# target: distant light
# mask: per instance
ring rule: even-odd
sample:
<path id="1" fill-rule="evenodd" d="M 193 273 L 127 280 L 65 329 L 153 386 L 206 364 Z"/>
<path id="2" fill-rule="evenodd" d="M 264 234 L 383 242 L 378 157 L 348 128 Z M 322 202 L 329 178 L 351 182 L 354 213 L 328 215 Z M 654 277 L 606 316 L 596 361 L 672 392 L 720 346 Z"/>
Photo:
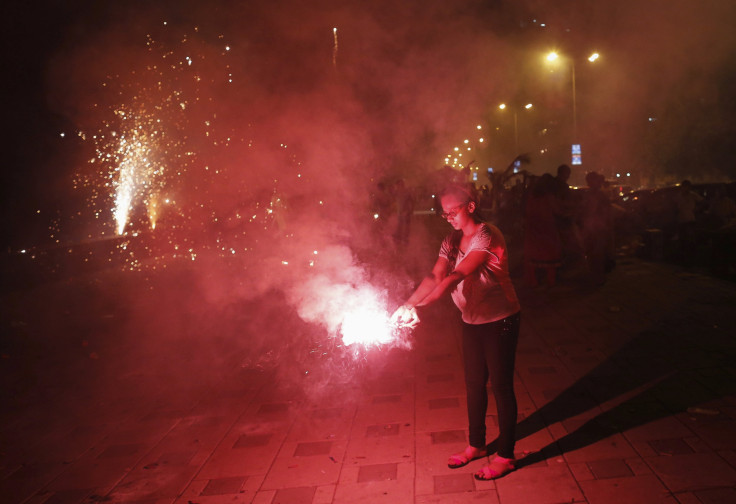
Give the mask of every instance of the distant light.
<path id="1" fill-rule="evenodd" d="M 225 49 L 226 51 L 230 51 L 230 46 L 226 46 Z"/>
<path id="2" fill-rule="evenodd" d="M 499 109 L 504 110 L 506 108 L 506 104 L 504 103 L 503 103 L 499 105 Z"/>
<path id="3" fill-rule="evenodd" d="M 550 62 L 552 62 L 558 59 L 559 57 L 559 56 L 555 51 L 551 52 L 546 56 L 546 59 Z"/>
<path id="4" fill-rule="evenodd" d="M 482 126 L 481 125 L 477 125 L 477 129 L 480 130 L 482 129 Z"/>
<path id="5" fill-rule="evenodd" d="M 484 142 L 484 138 L 479 138 L 479 142 L 482 143 Z"/>
<path id="6" fill-rule="evenodd" d="M 65 133 L 63 132 L 61 132 L 60 135 L 60 137 L 64 138 L 65 137 Z"/>
<path id="7" fill-rule="evenodd" d="M 456 152 L 459 151 L 459 147 L 454 147 L 454 151 Z"/>
<path id="8" fill-rule="evenodd" d="M 630 172 L 627 172 L 626 176 L 629 177 L 631 176 Z"/>
<path id="9" fill-rule="evenodd" d="M 619 174 L 621 173 L 617 173 L 616 176 L 618 178 L 620 178 L 621 175 Z"/>
<path id="10" fill-rule="evenodd" d="M 469 142 L 468 138 L 467 140 L 466 138 L 464 141 L 465 144 L 468 144 Z"/>
<path id="11" fill-rule="evenodd" d="M 590 62 L 594 62 L 595 61 L 600 57 L 599 53 L 595 52 L 597 53 L 593 53 L 588 59 Z"/>
<path id="12" fill-rule="evenodd" d="M 546 27 L 546 23 L 541 23 L 540 26 L 542 27 Z"/>
<path id="13" fill-rule="evenodd" d="M 649 122 L 653 122 L 657 121 L 657 118 L 653 117 L 649 117 L 648 120 Z"/>
<path id="14" fill-rule="evenodd" d="M 529 103 L 525 105 L 526 110 L 527 109 L 530 109 L 534 106 L 530 103 Z"/>

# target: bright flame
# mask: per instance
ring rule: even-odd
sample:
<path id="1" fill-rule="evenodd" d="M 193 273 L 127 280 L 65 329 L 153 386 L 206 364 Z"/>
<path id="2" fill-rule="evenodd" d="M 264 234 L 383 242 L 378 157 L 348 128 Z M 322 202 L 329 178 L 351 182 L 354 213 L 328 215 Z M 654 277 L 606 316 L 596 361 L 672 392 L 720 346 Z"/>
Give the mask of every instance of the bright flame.
<path id="1" fill-rule="evenodd" d="M 342 334 L 342 340 L 345 345 L 350 345 L 354 343 L 359 343 L 366 346 L 390 343 L 394 338 L 391 325 L 390 325 L 388 313 L 376 306 L 369 306 L 362 306 L 345 314 L 340 331 Z"/>

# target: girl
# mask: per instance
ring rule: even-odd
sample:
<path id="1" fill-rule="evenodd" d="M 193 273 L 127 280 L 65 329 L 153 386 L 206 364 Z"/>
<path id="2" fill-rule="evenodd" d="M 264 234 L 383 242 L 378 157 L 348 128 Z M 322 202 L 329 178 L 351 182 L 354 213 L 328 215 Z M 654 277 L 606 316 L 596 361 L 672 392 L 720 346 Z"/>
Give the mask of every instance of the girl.
<path id="1" fill-rule="evenodd" d="M 462 452 L 452 455 L 448 461 L 449 468 L 459 468 L 476 459 L 486 457 L 497 448 L 497 455 L 474 476 L 479 480 L 497 479 L 515 469 L 514 453 L 517 406 L 513 385 L 514 362 L 520 322 L 520 306 L 509 276 L 507 251 L 504 238 L 498 228 L 482 221 L 478 213 L 478 203 L 468 190 L 459 185 L 444 189 L 439 198 L 443 210 L 442 217 L 448 220 L 455 231 L 445 238 L 441 246 L 439 257 L 431 272 L 402 306 L 391 317 L 395 323 L 414 326 L 419 322 L 415 307 L 429 305 L 447 292 L 451 292 L 452 298 L 462 314 L 462 339 L 469 428 L 469 446 Z M 485 419 L 488 400 L 486 386 L 489 376 L 498 408 L 499 437 L 494 447 L 486 445 L 486 432 Z"/>

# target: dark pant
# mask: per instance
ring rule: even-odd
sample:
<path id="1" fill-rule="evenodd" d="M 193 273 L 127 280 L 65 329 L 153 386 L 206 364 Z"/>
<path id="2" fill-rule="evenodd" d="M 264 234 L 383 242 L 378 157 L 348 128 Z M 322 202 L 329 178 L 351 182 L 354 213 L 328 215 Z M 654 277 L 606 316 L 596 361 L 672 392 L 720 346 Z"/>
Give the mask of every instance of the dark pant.
<path id="1" fill-rule="evenodd" d="M 463 323 L 463 358 L 464 362 L 469 426 L 469 442 L 472 447 L 486 448 L 486 429 L 485 420 L 488 402 L 486 386 L 489 378 L 497 406 L 499 433 L 497 451 L 501 457 L 514 458 L 515 432 L 517 417 L 517 404 L 513 386 L 515 356 L 520 324 L 520 312 L 493 323 L 475 325 Z"/>

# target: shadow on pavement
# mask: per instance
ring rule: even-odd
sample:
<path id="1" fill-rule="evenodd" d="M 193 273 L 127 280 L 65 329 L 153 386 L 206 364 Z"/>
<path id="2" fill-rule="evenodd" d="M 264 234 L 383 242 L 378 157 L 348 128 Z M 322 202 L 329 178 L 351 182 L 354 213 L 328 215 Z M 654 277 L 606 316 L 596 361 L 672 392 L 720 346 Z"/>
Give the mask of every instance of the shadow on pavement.
<path id="1" fill-rule="evenodd" d="M 665 417 L 686 411 L 690 408 L 736 393 L 736 340 L 733 336 L 731 317 L 723 308 L 729 304 L 726 300 L 712 299 L 714 307 L 721 306 L 721 312 L 708 321 L 687 311 L 672 312 L 652 323 L 651 328 L 638 334 L 618 351 L 551 401 L 517 425 L 517 439 L 522 439 L 548 426 L 572 418 L 600 405 L 606 410 L 563 437 L 519 460 L 519 468 L 588 446 L 611 436 Z"/>

